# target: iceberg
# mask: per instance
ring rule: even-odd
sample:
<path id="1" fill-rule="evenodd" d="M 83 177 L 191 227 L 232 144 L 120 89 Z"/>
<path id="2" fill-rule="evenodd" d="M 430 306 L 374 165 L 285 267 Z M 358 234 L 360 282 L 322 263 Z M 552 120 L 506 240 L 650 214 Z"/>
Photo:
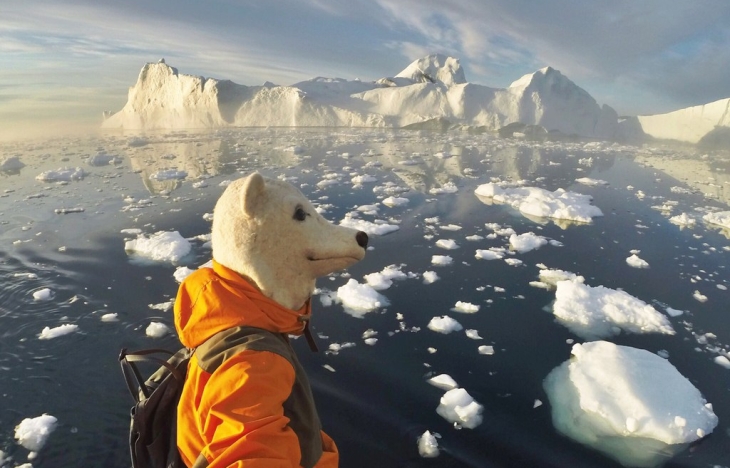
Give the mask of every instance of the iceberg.
<path id="1" fill-rule="evenodd" d="M 162 61 L 144 65 L 135 84 L 129 89 L 127 102 L 121 110 L 106 117 L 102 124 L 102 128 L 131 130 L 277 126 L 450 128 L 456 126 L 470 126 L 495 131 L 514 123 L 538 127 L 567 134 L 595 138 L 613 138 L 618 127 L 618 115 L 608 105 L 601 106 L 585 91 L 555 69 L 547 67 L 522 77 L 505 89 L 493 88 L 468 82 L 458 59 L 440 54 L 433 54 L 416 60 L 395 76 L 382 78 L 372 82 L 319 77 L 286 86 L 279 86 L 269 83 L 259 86 L 244 86 L 231 81 L 184 74 Z"/>

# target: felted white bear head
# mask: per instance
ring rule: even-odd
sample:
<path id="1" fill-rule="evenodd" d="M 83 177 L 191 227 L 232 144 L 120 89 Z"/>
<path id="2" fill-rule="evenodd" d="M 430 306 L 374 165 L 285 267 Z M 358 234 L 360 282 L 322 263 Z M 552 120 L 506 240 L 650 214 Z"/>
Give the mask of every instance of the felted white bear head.
<path id="1" fill-rule="evenodd" d="M 345 268 L 364 258 L 368 237 L 366 233 L 330 223 L 318 213 L 308 199 L 296 188 L 289 183 L 264 177 L 256 172 L 247 177 L 234 181 L 227 187 L 215 206 L 212 233 L 213 258 L 222 265 L 242 275 L 255 284 L 265 295 L 287 308 L 296 310 L 301 307 L 312 294 L 317 278 Z"/>

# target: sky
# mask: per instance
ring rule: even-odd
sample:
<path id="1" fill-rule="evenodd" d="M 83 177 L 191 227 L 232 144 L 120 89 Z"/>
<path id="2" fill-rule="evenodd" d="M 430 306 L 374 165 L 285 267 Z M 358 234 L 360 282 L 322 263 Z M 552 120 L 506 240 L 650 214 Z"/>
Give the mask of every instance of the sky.
<path id="1" fill-rule="evenodd" d="M 318 76 L 371 81 L 397 74 L 415 60 L 435 52 L 459 58 L 468 82 L 503 88 L 523 75 L 551 65 L 588 92 L 601 104 L 609 104 L 621 115 L 662 113 L 730 97 L 730 0 L 205 0 L 33 0 L 17 1 L 3 0 L 0 6 L 0 139 L 82 132 L 100 127 L 103 110 L 120 111 L 143 65 L 163 58 L 182 73 L 229 80 L 245 85 L 260 85 L 267 80 L 284 86 Z"/>

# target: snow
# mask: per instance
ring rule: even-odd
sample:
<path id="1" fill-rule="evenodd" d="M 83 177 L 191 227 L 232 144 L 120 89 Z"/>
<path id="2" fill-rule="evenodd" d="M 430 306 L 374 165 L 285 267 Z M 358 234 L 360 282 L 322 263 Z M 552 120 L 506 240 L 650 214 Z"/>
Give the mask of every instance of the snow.
<path id="1" fill-rule="evenodd" d="M 593 217 L 604 216 L 599 208 L 590 204 L 592 198 L 588 195 L 558 189 L 552 192 L 536 187 L 503 188 L 495 183 L 487 183 L 479 186 L 475 191 L 476 196 L 502 204 L 507 204 L 520 211 L 523 215 L 541 218 L 553 218 L 586 223 L 591 223 Z"/>
<path id="2" fill-rule="evenodd" d="M 450 317 L 446 315 L 438 317 L 433 317 L 430 321 L 428 325 L 429 329 L 438 333 L 447 334 L 455 331 L 459 331 L 463 329 L 462 325 L 457 321 Z"/>
<path id="3" fill-rule="evenodd" d="M 34 418 L 24 418 L 15 428 L 15 439 L 24 447 L 30 451 L 35 453 L 41 450 L 46 443 L 50 435 L 57 427 L 58 422 L 57 418 L 48 414 L 44 414 Z"/>
<path id="4" fill-rule="evenodd" d="M 553 423 L 558 431 L 579 442 L 601 451 L 627 466 L 652 466 L 678 448 L 672 446 L 693 442 L 711 433 L 718 423 L 718 419 L 699 391 L 665 359 L 647 351 L 602 341 L 573 345 L 571 359 L 554 369 L 545 379 L 544 388 L 551 403 Z"/>
<path id="5" fill-rule="evenodd" d="M 52 339 L 72 333 L 76 332 L 79 328 L 78 325 L 72 324 L 64 324 L 53 328 L 45 327 L 39 335 L 39 339 L 43 340 L 47 340 Z"/>
<path id="6" fill-rule="evenodd" d="M 191 243 L 183 237 L 176 231 L 161 231 L 149 236 L 142 234 L 136 239 L 125 242 L 125 250 L 145 258 L 157 261 L 174 263 L 179 261 L 191 251 Z"/>
<path id="7" fill-rule="evenodd" d="M 371 312 L 379 308 L 388 306 L 389 302 L 386 297 L 376 291 L 373 287 L 368 284 L 361 284 L 356 280 L 351 278 L 346 284 L 338 288 L 336 295 L 337 300 L 342 304 L 346 313 L 358 318 L 363 318 L 366 313 Z"/>
<path id="8" fill-rule="evenodd" d="M 146 329 L 145 333 L 148 337 L 155 338 L 160 338 L 166 335 L 171 332 L 169 327 L 163 323 L 159 322 L 151 322 Z"/>
<path id="9" fill-rule="evenodd" d="M 626 258 L 626 263 L 630 266 L 634 268 L 645 269 L 645 268 L 649 268 L 649 263 L 639 257 L 635 254 L 632 254 L 630 257 Z"/>
<path id="10" fill-rule="evenodd" d="M 556 299 L 553 305 L 553 313 L 560 323 L 582 338 L 589 340 L 608 337 L 618 334 L 622 331 L 639 334 L 648 333 L 676 334 L 666 316 L 639 299 L 623 291 L 615 290 L 601 286 L 592 287 L 575 280 L 557 282 Z"/>
<path id="11" fill-rule="evenodd" d="M 537 249 L 547 244 L 548 240 L 544 237 L 536 235 L 532 232 L 528 232 L 520 235 L 512 234 L 509 240 L 511 248 L 519 253 L 523 253 Z"/>

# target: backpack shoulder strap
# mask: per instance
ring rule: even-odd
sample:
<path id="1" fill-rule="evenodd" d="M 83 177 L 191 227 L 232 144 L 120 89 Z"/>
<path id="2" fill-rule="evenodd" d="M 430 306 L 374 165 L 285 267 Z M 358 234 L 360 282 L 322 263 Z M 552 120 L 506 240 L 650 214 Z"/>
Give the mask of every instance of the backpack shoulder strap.
<path id="1" fill-rule="evenodd" d="M 286 335 L 254 327 L 235 327 L 220 332 L 216 334 L 201 345 L 197 347 L 195 352 L 197 356 L 198 365 L 207 373 L 213 373 L 221 364 L 234 355 L 246 350 L 273 352 L 285 358 L 294 366 L 294 360 L 293 351 Z"/>

